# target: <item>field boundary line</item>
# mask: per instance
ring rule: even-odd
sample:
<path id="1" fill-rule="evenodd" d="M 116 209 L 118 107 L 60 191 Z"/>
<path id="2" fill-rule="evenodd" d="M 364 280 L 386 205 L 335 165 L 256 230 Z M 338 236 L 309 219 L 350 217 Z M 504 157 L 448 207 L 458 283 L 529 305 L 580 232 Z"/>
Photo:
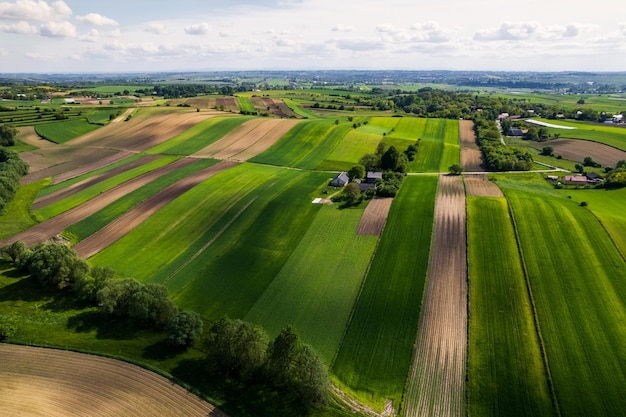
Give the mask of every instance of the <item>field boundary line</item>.
<path id="1" fill-rule="evenodd" d="M 524 275 L 524 279 L 529 297 L 531 307 L 535 330 L 539 341 L 542 359 L 543 361 L 551 398 L 554 409 L 554 413 L 557 417 L 561 417 L 560 407 L 558 401 L 555 390 L 544 342 L 541 331 L 539 322 L 534 298 L 526 264 L 520 239 L 517 225 L 515 218 L 514 211 L 511 205 L 507 198 L 507 204 L 509 213 L 514 230 L 516 239 L 516 243 Z"/>
<path id="2" fill-rule="evenodd" d="M 621 256 L 625 263 L 626 263 L 626 256 L 619 247 L 611 234 L 607 229 L 605 225 L 601 219 L 591 210 L 587 209 L 596 219 L 602 227 L 607 234 L 609 238 Z"/>

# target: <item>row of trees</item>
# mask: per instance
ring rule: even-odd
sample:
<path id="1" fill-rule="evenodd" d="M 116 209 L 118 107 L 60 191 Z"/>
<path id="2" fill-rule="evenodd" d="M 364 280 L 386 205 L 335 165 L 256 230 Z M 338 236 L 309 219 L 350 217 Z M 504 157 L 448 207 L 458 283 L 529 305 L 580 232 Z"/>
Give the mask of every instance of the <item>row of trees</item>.
<path id="1" fill-rule="evenodd" d="M 526 171 L 531 169 L 533 165 L 532 153 L 522 148 L 504 145 L 501 141 L 501 134 L 495 121 L 487 119 L 483 117 L 476 117 L 474 120 L 474 127 L 476 134 L 479 147 L 482 153 L 485 166 L 488 170 L 497 171 Z"/>
<path id="2" fill-rule="evenodd" d="M 96 306 L 105 317 L 130 320 L 141 326 L 165 332 L 168 344 L 177 347 L 189 347 L 203 339 L 204 322 L 197 313 L 189 311 L 179 311 L 168 297 L 166 288 L 159 284 L 144 284 L 130 278 L 118 279 L 110 268 L 92 267 L 67 246 L 53 243 L 40 243 L 28 249 L 23 242 L 18 241 L 0 248 L 0 255 L 8 259 L 21 271 L 26 272 L 44 288 L 67 295 L 73 295 L 90 305 Z M 327 369 L 322 359 L 310 346 L 303 344 L 292 328 L 287 327 L 272 342 L 262 328 L 247 322 L 222 318 L 211 325 L 200 348 L 207 354 L 204 361 L 208 373 L 214 376 L 221 376 L 237 385 L 242 383 L 251 384 L 258 390 L 287 397 L 290 402 L 308 407 L 326 404 L 330 391 L 330 382 Z M 0 340 L 17 331 L 14 327 L 0 328 Z"/>
<path id="3" fill-rule="evenodd" d="M 0 147 L 0 214 L 5 210 L 8 203 L 13 200 L 17 191 L 21 178 L 28 173 L 28 166 L 19 156 L 19 154 L 3 147 Z"/>

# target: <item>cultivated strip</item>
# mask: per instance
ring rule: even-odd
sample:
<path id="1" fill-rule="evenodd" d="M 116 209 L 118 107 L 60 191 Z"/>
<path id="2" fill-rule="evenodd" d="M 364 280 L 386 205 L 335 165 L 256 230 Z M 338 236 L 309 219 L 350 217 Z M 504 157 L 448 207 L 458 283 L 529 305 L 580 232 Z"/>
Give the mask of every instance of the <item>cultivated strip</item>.
<path id="1" fill-rule="evenodd" d="M 89 258 L 104 249 L 118 240 L 136 227 L 161 208 L 195 186 L 216 174 L 224 170 L 233 167 L 239 163 L 228 161 L 223 161 L 217 164 L 200 171 L 164 189 L 151 197 L 86 239 L 76 244 L 73 248 L 81 258 Z"/>
<path id="2" fill-rule="evenodd" d="M 490 181 L 486 175 L 475 174 L 477 175 L 466 175 L 464 178 L 466 188 L 467 196 L 488 197 L 502 197 L 504 196 L 501 189 L 494 183 Z"/>
<path id="3" fill-rule="evenodd" d="M 435 217 L 427 286 L 423 302 L 413 363 L 408 376 L 404 407 L 404 416 L 435 416 L 440 417 L 465 415 L 465 383 L 467 344 L 467 271 L 465 192 L 461 176 L 440 176 L 435 209 Z"/>
<path id="4" fill-rule="evenodd" d="M 365 235 L 380 236 L 384 228 L 393 199 L 391 198 L 381 198 L 370 201 L 363 214 L 360 222 L 356 231 L 357 235 Z"/>
<path id="5" fill-rule="evenodd" d="M 74 416 L 198 416 L 228 417 L 222 411 L 165 378 L 135 365 L 108 358 L 60 350 L 1 344 L 0 349 L 0 377 L 2 384 L 0 399 L 0 409 L 3 415 L 59 417 Z"/>
<path id="6" fill-rule="evenodd" d="M 483 172 L 481 152 L 478 147 L 474 130 L 474 123 L 470 120 L 459 120 L 459 140 L 461 147 L 461 165 L 464 167 L 465 171 L 472 172 Z"/>

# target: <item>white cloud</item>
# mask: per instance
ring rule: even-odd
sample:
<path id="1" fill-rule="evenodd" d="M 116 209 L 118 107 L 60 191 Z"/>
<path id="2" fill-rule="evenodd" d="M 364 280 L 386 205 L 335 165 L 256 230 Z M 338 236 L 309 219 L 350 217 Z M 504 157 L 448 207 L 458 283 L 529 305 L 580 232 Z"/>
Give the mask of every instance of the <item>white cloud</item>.
<path id="1" fill-rule="evenodd" d="M 16 0 L 15 3 L 4 2 L 0 3 L 0 19 L 23 20 L 50 21 L 57 21 L 62 20 L 72 15 L 72 11 L 66 3 L 62 1 L 56 1 L 49 5 L 46 1 L 40 0 Z"/>
<path id="2" fill-rule="evenodd" d="M 331 31 L 336 32 L 352 32 L 356 29 L 352 26 L 345 26 L 341 24 L 338 24 L 333 27 L 332 27 Z"/>
<path id="3" fill-rule="evenodd" d="M 41 25 L 40 32 L 42 36 L 54 38 L 73 38 L 77 36 L 76 27 L 72 24 L 68 22 L 51 22 Z"/>
<path id="4" fill-rule="evenodd" d="M 538 26 L 536 23 L 517 23 L 503 22 L 499 28 L 495 28 L 479 31 L 474 36 L 474 40 L 481 41 L 496 41 L 507 40 L 514 41 L 528 39 L 534 34 L 536 33 Z"/>
<path id="5" fill-rule="evenodd" d="M 219 34 L 220 37 L 224 38 L 228 38 L 232 36 L 232 32 L 228 31 L 220 31 Z"/>
<path id="6" fill-rule="evenodd" d="M 340 49 L 344 50 L 361 51 L 367 51 L 380 50 L 385 48 L 385 44 L 383 42 L 377 41 L 358 39 L 353 39 L 349 40 L 341 40 L 335 41 L 335 45 Z"/>
<path id="7" fill-rule="evenodd" d="M 164 24 L 160 23 L 151 23 L 146 26 L 145 30 L 146 32 L 158 35 L 166 35 L 170 33 L 170 32 Z"/>
<path id="8" fill-rule="evenodd" d="M 450 41 L 452 38 L 452 32 L 446 29 L 441 28 L 437 22 L 428 22 L 426 23 L 418 24 L 414 24 L 410 26 L 411 31 L 415 33 L 415 35 L 412 39 L 413 41 L 422 42 L 441 43 Z"/>
<path id="9" fill-rule="evenodd" d="M 87 42 L 97 42 L 100 37 L 100 33 L 97 29 L 93 29 L 91 30 L 85 34 L 80 35 L 78 38 L 80 41 Z"/>
<path id="10" fill-rule="evenodd" d="M 185 27 L 185 33 L 189 34 L 190 35 L 204 35 L 210 32 L 210 27 L 207 23 L 203 22 L 204 23 L 196 24 Z"/>
<path id="11" fill-rule="evenodd" d="M 107 26 L 105 25 L 113 26 L 117 26 L 120 24 L 114 20 L 96 13 L 90 13 L 84 16 L 77 16 L 76 19 L 81 22 L 89 24 L 96 26 Z"/>
<path id="12" fill-rule="evenodd" d="M 0 24 L 0 31 L 8 33 L 19 34 L 38 34 L 38 29 L 34 26 L 30 25 L 29 23 L 24 21 L 19 22 L 14 24 Z"/>
<path id="13" fill-rule="evenodd" d="M 376 26 L 376 31 L 384 33 L 389 33 L 397 31 L 395 29 L 392 25 L 386 24 L 380 24 Z"/>

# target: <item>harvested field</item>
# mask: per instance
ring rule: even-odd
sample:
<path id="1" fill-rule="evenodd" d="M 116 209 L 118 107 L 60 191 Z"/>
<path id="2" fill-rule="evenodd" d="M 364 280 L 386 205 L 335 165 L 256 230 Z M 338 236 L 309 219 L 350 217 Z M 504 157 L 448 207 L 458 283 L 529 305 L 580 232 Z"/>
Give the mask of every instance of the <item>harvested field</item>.
<path id="1" fill-rule="evenodd" d="M 502 197 L 504 196 L 500 188 L 496 184 L 492 182 L 488 179 L 487 175 L 466 175 L 464 178 L 467 196 L 488 197 Z"/>
<path id="2" fill-rule="evenodd" d="M 239 112 L 240 110 L 239 106 L 235 97 L 225 97 L 221 98 L 217 98 L 215 102 L 216 107 L 223 106 L 225 111 L 231 110 L 235 112 Z"/>
<path id="3" fill-rule="evenodd" d="M 81 258 L 88 258 L 94 255 L 118 240 L 136 227 L 161 208 L 196 185 L 216 174 L 224 170 L 233 167 L 239 163 L 228 161 L 224 161 L 200 171 L 164 189 L 150 198 L 146 200 L 93 235 L 77 244 L 73 248 Z"/>
<path id="4" fill-rule="evenodd" d="M 560 155 L 565 159 L 582 162 L 586 156 L 590 156 L 597 162 L 605 166 L 610 166 L 614 167 L 618 161 L 626 159 L 626 152 L 604 144 L 585 140 L 575 139 L 560 138 L 549 142 L 533 143 L 534 148 L 541 149 L 547 144 L 553 147 L 555 155 Z"/>
<path id="5" fill-rule="evenodd" d="M 393 199 L 391 198 L 382 198 L 378 199 L 375 199 L 370 202 L 366 208 L 363 214 L 356 233 L 359 235 L 365 235 L 380 236 L 384 228 Z"/>
<path id="6" fill-rule="evenodd" d="M 123 113 L 111 121 L 111 123 L 119 123 L 125 120 L 126 120 L 127 117 L 132 114 L 132 113 L 135 109 L 131 107 L 131 108 L 126 109 Z"/>
<path id="7" fill-rule="evenodd" d="M 83 204 L 48 220 L 38 224 L 27 230 L 2 241 L 0 241 L 0 246 L 17 241 L 22 241 L 27 245 L 31 245 L 49 240 L 58 234 L 70 225 L 92 214 L 125 195 L 135 190 L 161 176 L 174 171 L 195 161 L 191 158 L 184 158 L 135 178 L 105 192 Z"/>
<path id="8" fill-rule="evenodd" d="M 53 203 L 105 180 L 159 158 L 159 156 L 153 155 L 145 156 L 118 167 L 76 183 L 64 188 L 36 199 L 32 207 L 33 211 L 39 209 L 49 204 Z M 85 172 L 90 172 L 102 167 L 95 165 L 85 168 L 90 168 Z M 54 183 L 62 182 L 55 179 Z M 72 177 L 78 176 L 77 174 Z"/>
<path id="9" fill-rule="evenodd" d="M 221 139 L 193 155 L 199 157 L 209 157 L 219 159 L 231 159 L 239 161 L 244 161 L 259 154 L 267 149 L 276 142 L 294 126 L 299 122 L 295 120 L 258 119 L 253 119 L 243 124 Z"/>
<path id="10" fill-rule="evenodd" d="M 435 209 L 435 217 L 427 286 L 424 297 L 413 362 L 408 376 L 404 412 L 404 416 L 465 416 L 465 381 L 467 346 L 467 275 L 465 195 L 462 178 L 457 176 L 440 176 Z"/>
<path id="11" fill-rule="evenodd" d="M 204 416 L 226 417 L 225 413 L 165 378 L 140 367 L 117 360 L 68 351 L 2 344 L 0 348 L 0 378 L 3 386 L 0 398 L 0 408 L 4 415 L 57 417 L 76 416 Z"/>
<path id="12" fill-rule="evenodd" d="M 38 148 L 48 148 L 52 147 L 57 146 L 56 144 L 40 137 L 36 132 L 34 126 L 25 126 L 23 127 L 18 127 L 17 130 L 18 130 L 17 139 L 29 145 L 34 146 Z"/>
<path id="13" fill-rule="evenodd" d="M 465 171 L 472 172 L 483 172 L 481 153 L 476 142 L 476 136 L 473 127 L 474 125 L 472 120 L 459 120 L 459 139 L 461 147 L 461 165 L 463 166 Z"/>

